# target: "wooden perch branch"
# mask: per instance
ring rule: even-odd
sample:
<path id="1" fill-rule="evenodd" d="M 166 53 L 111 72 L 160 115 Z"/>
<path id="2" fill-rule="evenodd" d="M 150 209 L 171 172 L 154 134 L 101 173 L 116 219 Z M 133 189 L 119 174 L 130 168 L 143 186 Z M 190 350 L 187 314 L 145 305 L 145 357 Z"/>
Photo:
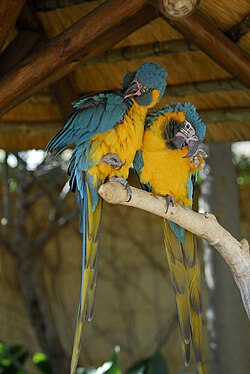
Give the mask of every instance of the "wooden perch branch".
<path id="1" fill-rule="evenodd" d="M 169 207 L 167 214 L 166 211 L 166 201 L 164 197 L 157 196 L 147 192 L 131 187 L 132 191 L 132 198 L 128 203 L 127 198 L 127 193 L 119 183 L 107 183 L 100 186 L 99 191 L 100 196 L 107 202 L 113 204 L 119 204 L 138 208 L 149 212 L 172 221 L 205 240 L 216 249 L 228 264 L 233 274 L 236 283 L 240 291 L 244 306 L 250 320 L 250 255 L 248 242 L 244 239 L 240 242 L 221 226 L 214 215 L 210 213 L 200 214 L 176 204 Z"/>

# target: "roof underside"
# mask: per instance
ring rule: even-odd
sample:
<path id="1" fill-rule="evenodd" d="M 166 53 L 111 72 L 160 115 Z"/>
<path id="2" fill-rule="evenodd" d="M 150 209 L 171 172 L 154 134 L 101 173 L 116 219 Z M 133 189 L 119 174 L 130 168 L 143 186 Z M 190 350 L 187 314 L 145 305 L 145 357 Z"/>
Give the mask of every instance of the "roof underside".
<path id="1" fill-rule="evenodd" d="M 206 54 L 194 45 L 185 42 L 186 38 L 164 19 L 159 16 L 113 46 L 115 51 L 111 50 L 105 54 L 83 63 L 68 74 L 66 79 L 70 89 L 69 95 L 64 81 L 62 86 L 52 85 L 43 89 L 3 115 L 0 120 L 0 148 L 11 150 L 39 148 L 44 148 L 48 140 L 61 127 L 68 109 L 63 108 L 63 102 L 71 101 L 78 98 L 82 94 L 119 87 L 123 76 L 126 72 L 136 70 L 140 64 L 146 61 L 151 61 L 161 64 L 168 72 L 168 87 L 165 96 L 159 105 L 173 101 L 189 101 L 196 106 L 207 125 L 207 142 L 230 142 L 250 139 L 250 90 L 240 83 L 238 77 L 230 74 L 222 65 L 214 61 Z M 15 40 L 24 30 L 34 32 L 34 28 L 39 37 L 38 50 L 42 39 L 41 45 L 61 33 L 104 1 L 91 1 L 76 5 L 47 11 L 30 10 L 30 5 L 25 5 L 16 23 L 12 28 L 1 57 L 5 60 L 8 49 Z M 232 39 L 234 43 L 247 54 L 250 50 L 250 40 L 249 21 L 250 5 L 249 0 L 202 0 L 198 8 L 199 17 L 209 22 L 211 26 L 218 29 Z M 234 32 L 241 28 L 242 31 L 235 36 Z M 166 51 L 159 56 L 159 50 Z M 33 49 L 27 55 L 32 56 Z M 64 91 L 62 100 L 60 91 Z M 40 2 L 33 1 L 33 5 Z"/>

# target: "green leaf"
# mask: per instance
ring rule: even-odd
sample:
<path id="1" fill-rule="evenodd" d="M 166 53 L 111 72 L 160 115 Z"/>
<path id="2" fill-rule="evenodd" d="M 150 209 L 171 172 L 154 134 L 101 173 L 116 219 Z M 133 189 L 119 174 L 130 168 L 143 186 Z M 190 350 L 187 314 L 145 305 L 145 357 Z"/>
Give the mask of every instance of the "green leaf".
<path id="1" fill-rule="evenodd" d="M 18 345 L 11 345 L 0 343 L 0 373 L 3 374 L 27 374 L 27 372 L 23 366 L 28 356 L 28 353 L 22 346 Z"/>
<path id="2" fill-rule="evenodd" d="M 34 352 L 32 359 L 34 364 L 42 373 L 47 374 L 53 374 L 52 369 L 47 357 L 43 353 L 37 352 L 35 354 Z"/>

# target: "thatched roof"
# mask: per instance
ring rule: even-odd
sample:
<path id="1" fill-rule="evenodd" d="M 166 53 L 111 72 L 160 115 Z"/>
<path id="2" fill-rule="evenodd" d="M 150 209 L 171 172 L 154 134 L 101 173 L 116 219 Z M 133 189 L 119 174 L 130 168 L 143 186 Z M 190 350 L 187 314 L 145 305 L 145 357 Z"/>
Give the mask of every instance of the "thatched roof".
<path id="1" fill-rule="evenodd" d="M 46 83 L 46 78 L 40 83 L 36 83 L 27 95 L 24 87 L 16 100 L 14 94 L 12 103 L 8 84 L 13 79 L 13 92 L 22 72 L 16 64 L 15 59 L 20 63 L 17 50 L 8 61 L 15 75 L 6 72 L 6 61 L 10 49 L 19 39 L 24 31 L 35 33 L 38 38 L 28 49 L 27 47 L 32 38 L 27 35 L 23 42 L 22 51 L 29 50 L 22 58 L 29 56 L 31 61 L 35 49 L 39 52 L 50 39 L 54 38 L 100 5 L 104 1 L 83 1 L 79 4 L 47 11 L 48 4 L 53 7 L 64 3 L 55 1 L 51 2 L 33 0 L 33 7 L 26 5 L 9 31 L 9 36 L 0 59 L 0 68 L 3 72 L 2 87 L 6 87 L 10 105 L 1 104 L 1 91 L 0 95 L 0 113 L 2 106 L 5 113 L 0 120 L 0 147 L 7 149 L 19 149 L 44 148 L 48 140 L 61 126 L 65 117 L 65 112 L 69 114 L 69 103 L 84 93 L 110 89 L 119 87 L 123 76 L 128 71 L 134 70 L 144 61 L 153 61 L 162 65 L 168 72 L 167 80 L 169 88 L 161 104 L 174 100 L 189 101 L 196 105 L 208 126 L 207 141 L 218 142 L 230 142 L 250 139 L 250 92 L 249 88 L 250 63 L 247 54 L 250 50 L 250 42 L 249 19 L 250 5 L 248 0 L 202 0 L 195 13 L 190 17 L 209 24 L 211 34 L 208 38 L 214 37 L 220 43 L 216 29 L 222 37 L 226 34 L 227 40 L 231 40 L 232 52 L 236 58 L 232 68 L 227 64 L 232 57 L 226 54 L 228 50 L 220 51 L 227 43 L 223 38 L 218 47 L 218 51 L 214 52 L 209 44 L 201 45 L 202 41 L 191 44 L 196 37 L 184 35 L 176 30 L 185 27 L 185 34 L 190 32 L 188 24 L 173 20 L 167 21 L 159 11 L 156 15 L 154 8 L 145 1 L 145 13 L 150 21 L 115 45 L 104 54 L 97 52 L 105 47 L 100 46 L 98 37 L 91 47 L 90 58 L 87 62 L 83 56 L 78 63 L 59 76 L 65 76 L 60 87 L 55 84 L 57 71 L 48 72 L 50 87 Z M 106 17 L 116 18 L 117 11 L 113 14 L 109 13 Z M 204 31 L 197 29 L 198 40 Z M 46 70 L 49 70 L 51 62 L 48 58 Z M 118 4 L 120 0 L 111 0 L 110 4 L 114 3 Z M 127 0 L 127 7 L 132 7 L 132 2 Z M 129 24 L 134 29 L 132 16 Z M 100 43 L 106 44 L 105 39 L 100 38 Z M 220 59 L 215 55 L 224 54 Z M 244 73 L 240 63 L 244 63 Z M 66 36 L 65 43 L 70 43 Z M 79 54 L 77 50 L 75 58 Z M 23 66 L 28 67 L 27 62 Z"/>

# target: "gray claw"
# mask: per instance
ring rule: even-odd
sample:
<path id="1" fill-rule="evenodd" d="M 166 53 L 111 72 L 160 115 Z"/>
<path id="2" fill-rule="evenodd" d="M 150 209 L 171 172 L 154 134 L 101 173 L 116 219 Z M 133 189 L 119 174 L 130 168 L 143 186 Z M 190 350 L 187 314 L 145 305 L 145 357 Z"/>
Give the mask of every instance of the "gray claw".
<path id="1" fill-rule="evenodd" d="M 126 163 L 127 162 L 122 163 L 120 159 L 117 155 L 112 153 L 109 153 L 102 157 L 102 158 L 99 163 L 100 164 L 104 162 L 110 165 L 113 169 L 120 170 Z"/>
<path id="2" fill-rule="evenodd" d="M 195 167 L 199 167 L 200 165 L 199 155 L 201 156 L 203 160 L 207 158 L 208 156 L 206 152 L 201 148 L 198 148 L 194 155 L 189 159 L 193 162 Z"/>
<path id="3" fill-rule="evenodd" d="M 166 201 L 166 209 L 165 213 L 167 213 L 170 205 L 171 204 L 173 208 L 174 206 L 174 202 L 175 204 L 173 196 L 169 194 L 168 193 L 165 197 Z"/>
<path id="4" fill-rule="evenodd" d="M 111 178 L 110 177 L 109 182 L 118 182 L 122 184 L 126 190 L 128 194 L 128 198 L 127 202 L 129 202 L 131 200 L 132 196 L 132 191 L 130 186 L 125 178 L 122 178 L 116 177 L 115 176 Z"/>

